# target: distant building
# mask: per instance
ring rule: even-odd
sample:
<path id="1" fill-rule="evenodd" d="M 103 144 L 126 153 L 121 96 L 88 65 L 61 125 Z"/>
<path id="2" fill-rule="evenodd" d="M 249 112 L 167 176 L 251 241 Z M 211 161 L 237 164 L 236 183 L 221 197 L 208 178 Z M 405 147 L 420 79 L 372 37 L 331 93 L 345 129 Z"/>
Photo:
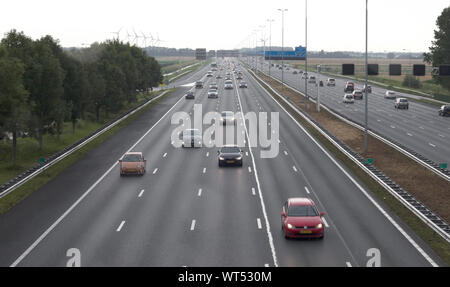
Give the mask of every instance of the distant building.
<path id="1" fill-rule="evenodd" d="M 206 50 L 205 48 L 197 48 L 196 51 L 195 55 L 197 60 L 206 60 L 207 55 Z"/>
<path id="2" fill-rule="evenodd" d="M 239 57 L 239 50 L 217 50 L 217 57 Z"/>
<path id="3" fill-rule="evenodd" d="M 214 50 L 209 50 L 207 56 L 208 58 L 212 58 L 216 57 L 216 51 Z"/>

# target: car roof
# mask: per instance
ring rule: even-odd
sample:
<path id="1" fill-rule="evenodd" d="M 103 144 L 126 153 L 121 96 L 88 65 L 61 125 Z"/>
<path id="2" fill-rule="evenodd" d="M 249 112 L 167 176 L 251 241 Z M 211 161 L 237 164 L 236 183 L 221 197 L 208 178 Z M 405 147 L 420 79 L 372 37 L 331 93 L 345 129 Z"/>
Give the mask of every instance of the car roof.
<path id="1" fill-rule="evenodd" d="M 311 199 L 307 198 L 289 198 L 288 200 L 289 206 L 315 206 L 314 202 Z"/>
<path id="2" fill-rule="evenodd" d="M 142 152 L 127 152 L 123 155 L 142 155 Z"/>

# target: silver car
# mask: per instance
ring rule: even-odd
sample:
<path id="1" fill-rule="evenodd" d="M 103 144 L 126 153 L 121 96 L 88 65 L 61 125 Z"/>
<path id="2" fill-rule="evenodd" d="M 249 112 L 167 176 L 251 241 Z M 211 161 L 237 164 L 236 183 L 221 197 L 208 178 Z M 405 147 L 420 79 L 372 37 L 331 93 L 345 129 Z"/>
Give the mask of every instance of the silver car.
<path id="1" fill-rule="evenodd" d="M 384 98 L 387 99 L 396 99 L 396 93 L 393 91 L 387 90 L 389 91 L 386 91 Z"/>
<path id="2" fill-rule="evenodd" d="M 218 90 L 216 89 L 210 89 L 208 92 L 208 98 L 218 98 Z"/>
<path id="3" fill-rule="evenodd" d="M 405 98 L 397 98 L 395 101 L 395 105 L 394 105 L 396 109 L 409 109 L 409 104 L 407 99 Z"/>

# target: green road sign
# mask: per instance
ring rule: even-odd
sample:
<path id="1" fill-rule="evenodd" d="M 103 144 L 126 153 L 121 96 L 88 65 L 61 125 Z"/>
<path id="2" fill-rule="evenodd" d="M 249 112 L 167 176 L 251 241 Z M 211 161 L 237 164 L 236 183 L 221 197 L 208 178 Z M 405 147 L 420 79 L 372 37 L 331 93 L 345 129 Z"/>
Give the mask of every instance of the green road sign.
<path id="1" fill-rule="evenodd" d="M 373 159 L 372 158 L 368 158 L 367 160 L 366 158 L 366 164 L 372 165 L 373 163 Z"/>
<path id="2" fill-rule="evenodd" d="M 44 164 L 46 161 L 46 159 L 41 157 L 40 159 L 39 157 L 38 163 L 40 164 Z"/>
<path id="3" fill-rule="evenodd" d="M 442 163 L 440 166 L 441 169 L 447 169 L 447 163 Z"/>

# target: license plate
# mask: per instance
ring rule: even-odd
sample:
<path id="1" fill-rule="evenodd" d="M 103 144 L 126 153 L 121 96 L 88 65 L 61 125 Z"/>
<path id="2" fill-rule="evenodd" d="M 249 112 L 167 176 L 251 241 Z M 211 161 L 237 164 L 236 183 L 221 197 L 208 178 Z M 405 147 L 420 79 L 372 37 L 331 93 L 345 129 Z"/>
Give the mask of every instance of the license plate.
<path id="1" fill-rule="evenodd" d="M 312 234 L 312 231 L 310 230 L 301 230 L 300 233 L 303 234 Z"/>
<path id="2" fill-rule="evenodd" d="M 234 160 L 228 160 L 227 163 L 234 163 Z"/>

